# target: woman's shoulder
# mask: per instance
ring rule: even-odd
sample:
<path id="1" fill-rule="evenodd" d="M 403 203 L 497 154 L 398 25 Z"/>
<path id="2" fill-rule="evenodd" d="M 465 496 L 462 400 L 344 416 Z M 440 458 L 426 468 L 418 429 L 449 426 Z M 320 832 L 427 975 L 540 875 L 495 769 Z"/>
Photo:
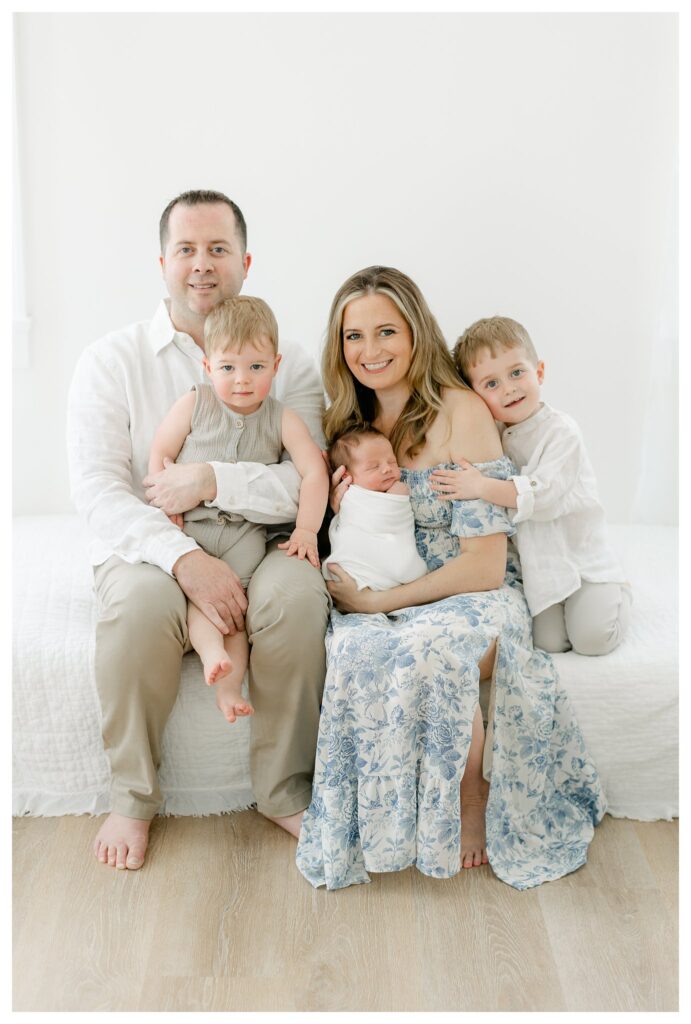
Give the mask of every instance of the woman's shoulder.
<path id="1" fill-rule="evenodd" d="M 489 411 L 483 401 L 474 391 L 469 388 L 457 387 L 444 387 L 441 391 L 441 398 L 445 409 L 450 413 L 454 415 L 471 415 L 479 410 L 479 415 L 482 415 L 481 410 Z"/>
<path id="2" fill-rule="evenodd" d="M 446 388 L 442 393 L 444 408 L 449 418 L 451 431 L 450 446 L 453 461 L 457 461 L 460 456 L 472 462 L 490 461 L 499 457 L 503 454 L 497 426 L 488 408 L 479 396 L 473 390 L 460 388 Z"/>

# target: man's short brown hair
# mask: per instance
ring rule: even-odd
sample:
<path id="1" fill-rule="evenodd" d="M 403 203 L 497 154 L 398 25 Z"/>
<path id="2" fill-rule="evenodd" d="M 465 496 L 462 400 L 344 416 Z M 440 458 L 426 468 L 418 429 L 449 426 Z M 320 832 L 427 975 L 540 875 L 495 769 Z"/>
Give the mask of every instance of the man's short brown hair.
<path id="1" fill-rule="evenodd" d="M 230 347 L 240 352 L 247 343 L 256 343 L 260 338 L 268 340 L 274 353 L 278 353 L 278 327 L 274 314 L 266 302 L 259 298 L 251 296 L 238 296 L 223 301 L 207 315 L 204 327 L 204 346 L 207 359 L 215 351 L 221 351 Z"/>
<path id="2" fill-rule="evenodd" d="M 335 439 L 326 451 L 333 472 L 340 466 L 344 466 L 348 469 L 357 449 L 363 440 L 372 437 L 382 437 L 389 440 L 382 432 L 366 423 L 351 428 Z"/>
<path id="3" fill-rule="evenodd" d="M 506 350 L 522 347 L 534 366 L 539 362 L 534 345 L 526 329 L 519 322 L 507 317 L 495 316 L 476 321 L 459 337 L 453 351 L 453 357 L 457 370 L 466 383 L 470 384 L 469 371 L 477 364 L 479 355 L 483 349 L 488 349 L 493 359 Z"/>
<path id="4" fill-rule="evenodd" d="M 247 229 L 245 219 L 239 207 L 231 199 L 221 192 L 210 190 L 190 190 L 182 193 L 173 199 L 166 207 L 161 216 L 159 226 L 159 233 L 161 254 L 164 254 L 168 238 L 168 231 L 170 215 L 175 206 L 179 204 L 190 206 L 205 204 L 225 203 L 232 210 L 235 219 L 236 229 L 241 244 L 243 256 L 246 251 L 247 245 Z"/>

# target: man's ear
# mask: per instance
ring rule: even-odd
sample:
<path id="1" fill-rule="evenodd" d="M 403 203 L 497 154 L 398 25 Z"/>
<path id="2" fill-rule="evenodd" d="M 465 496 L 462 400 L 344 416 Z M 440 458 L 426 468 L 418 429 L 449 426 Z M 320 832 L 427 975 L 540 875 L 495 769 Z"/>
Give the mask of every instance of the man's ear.
<path id="1" fill-rule="evenodd" d="M 536 369 L 537 371 L 537 378 L 539 383 L 542 384 L 544 379 L 544 361 L 538 361 Z"/>
<path id="2" fill-rule="evenodd" d="M 247 277 L 252 261 L 252 255 L 248 252 L 246 252 L 243 258 L 244 275 L 243 280 Z"/>

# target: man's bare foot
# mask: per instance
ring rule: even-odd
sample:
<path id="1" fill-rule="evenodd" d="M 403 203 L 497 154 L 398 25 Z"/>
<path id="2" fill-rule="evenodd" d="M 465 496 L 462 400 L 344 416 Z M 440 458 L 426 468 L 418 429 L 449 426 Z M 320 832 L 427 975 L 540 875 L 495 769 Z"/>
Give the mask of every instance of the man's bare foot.
<path id="1" fill-rule="evenodd" d="M 112 812 L 101 827 L 93 844 L 94 854 L 101 863 L 122 870 L 126 869 L 133 870 L 139 869 L 143 864 L 148 842 L 150 821 L 132 818 Z"/>
<path id="2" fill-rule="evenodd" d="M 464 794 L 462 789 L 461 794 L 461 866 L 466 869 L 487 864 L 485 815 L 488 797 L 487 793 Z"/>
<path id="3" fill-rule="evenodd" d="M 296 838 L 299 838 L 302 819 L 304 815 L 304 810 L 292 815 L 283 817 L 275 817 L 265 814 L 264 817 L 278 825 Z"/>
<path id="4" fill-rule="evenodd" d="M 232 662 L 226 658 L 219 659 L 215 659 L 203 663 L 204 674 L 207 685 L 215 685 L 228 675 L 232 669 Z"/>
<path id="5" fill-rule="evenodd" d="M 234 723 L 238 717 L 242 717 L 254 714 L 254 709 L 252 705 L 244 699 L 239 685 L 230 685 L 221 683 L 221 685 L 216 685 L 216 699 L 217 705 L 224 716 L 229 723 Z"/>

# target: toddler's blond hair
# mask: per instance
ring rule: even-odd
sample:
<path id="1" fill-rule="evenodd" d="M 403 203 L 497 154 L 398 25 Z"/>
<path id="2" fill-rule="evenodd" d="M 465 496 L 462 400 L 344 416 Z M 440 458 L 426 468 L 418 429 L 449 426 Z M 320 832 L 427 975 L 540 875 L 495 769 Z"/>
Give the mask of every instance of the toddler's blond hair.
<path id="1" fill-rule="evenodd" d="M 274 315 L 267 303 L 259 298 L 251 296 L 238 296 L 223 301 L 208 314 L 204 326 L 204 347 L 207 358 L 214 352 L 231 346 L 241 352 L 246 344 L 255 343 L 261 338 L 268 340 L 275 355 L 278 350 L 278 326 Z"/>
<path id="2" fill-rule="evenodd" d="M 458 339 L 453 351 L 454 364 L 465 382 L 470 384 L 469 371 L 478 363 L 478 357 L 483 349 L 488 349 L 494 359 L 504 351 L 520 347 L 524 349 L 530 361 L 536 366 L 539 360 L 533 343 L 526 329 L 519 322 L 507 317 L 495 316 L 478 320 L 468 327 Z"/>

